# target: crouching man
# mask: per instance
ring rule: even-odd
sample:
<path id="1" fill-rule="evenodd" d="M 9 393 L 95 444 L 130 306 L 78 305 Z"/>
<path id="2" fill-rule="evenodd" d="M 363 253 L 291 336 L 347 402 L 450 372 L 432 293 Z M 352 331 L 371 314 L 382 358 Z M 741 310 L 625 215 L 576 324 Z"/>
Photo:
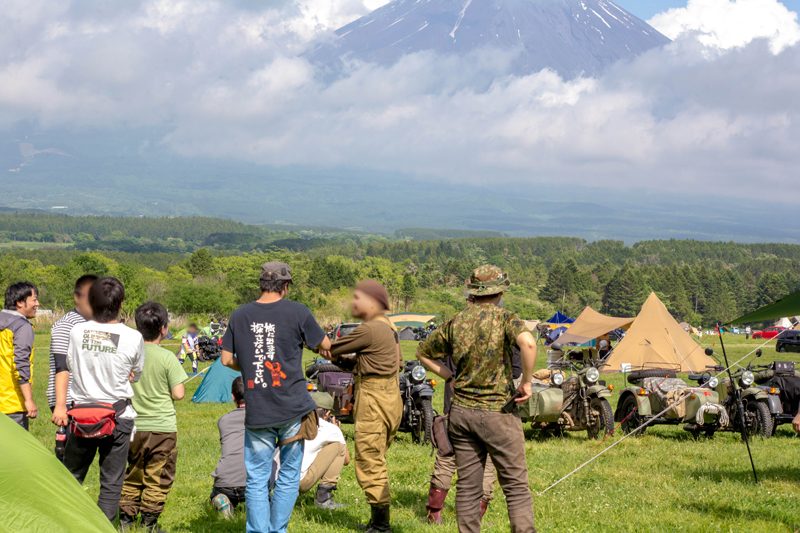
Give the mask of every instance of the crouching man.
<path id="1" fill-rule="evenodd" d="M 221 456 L 213 473 L 214 483 L 210 498 L 213 506 L 226 519 L 232 517 L 234 511 L 237 506 L 245 501 L 246 475 L 244 454 L 245 428 L 245 411 L 244 386 L 242 377 L 237 377 L 232 383 L 231 390 L 235 409 L 224 415 L 218 420 L 218 426 L 221 448 Z"/>
<path id="2" fill-rule="evenodd" d="M 336 419 L 332 415 L 334 400 L 330 394 L 317 392 L 312 394 L 319 417 L 319 427 L 316 439 L 306 441 L 301 470 L 300 493 L 309 492 L 316 484 L 315 506 L 325 509 L 334 510 L 344 506 L 334 501 L 334 495 L 343 467 L 350 463 L 350 459 L 343 434 Z"/>

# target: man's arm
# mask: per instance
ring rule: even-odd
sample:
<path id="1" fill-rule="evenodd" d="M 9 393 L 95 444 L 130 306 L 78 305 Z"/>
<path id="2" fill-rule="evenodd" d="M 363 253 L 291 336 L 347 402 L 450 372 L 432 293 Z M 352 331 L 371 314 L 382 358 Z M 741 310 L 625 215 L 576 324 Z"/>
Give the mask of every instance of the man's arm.
<path id="1" fill-rule="evenodd" d="M 446 380 L 451 379 L 453 375 L 451 371 L 443 364 L 441 362 L 430 359 L 422 355 L 418 351 L 417 356 L 418 360 L 420 361 L 425 368 L 441 377 Z"/>
<path id="2" fill-rule="evenodd" d="M 238 363 L 237 359 L 232 352 L 223 349 L 221 353 L 221 360 L 223 365 L 236 371 L 242 372 Z"/>
<path id="3" fill-rule="evenodd" d="M 221 360 L 223 365 L 236 371 L 242 372 L 237 359 L 234 355 L 235 347 L 235 338 L 232 323 L 233 325 L 234 316 L 232 316 L 228 323 L 228 327 L 223 335 L 221 355 Z"/>
<path id="4" fill-rule="evenodd" d="M 799 407 L 798 412 L 794 418 L 792 423 L 794 430 L 798 433 L 800 433 L 800 409 Z"/>
<path id="5" fill-rule="evenodd" d="M 328 336 L 326 335 L 320 345 L 316 349 L 320 355 L 326 359 L 330 360 L 333 356 L 330 352 L 332 343 Z"/>
<path id="6" fill-rule="evenodd" d="M 532 334 L 527 330 L 517 336 L 516 340 L 521 352 L 522 372 L 522 377 L 516 401 L 520 403 L 527 401 L 531 396 L 532 392 L 531 387 L 531 382 L 536 362 L 537 352 L 537 347 L 536 342 Z"/>
<path id="7" fill-rule="evenodd" d="M 171 395 L 173 400 L 178 401 L 182 400 L 185 396 L 185 388 L 183 382 L 172 387 L 171 391 Z"/>
<path id="8" fill-rule="evenodd" d="M 66 401 L 67 403 L 67 393 L 69 382 L 69 371 L 62 371 L 55 374 L 55 404 L 51 420 L 55 424 L 59 426 L 66 426 L 68 421 Z"/>
<path id="9" fill-rule="evenodd" d="M 416 357 L 429 370 L 446 380 L 452 378 L 453 374 L 448 367 L 443 364 L 443 360 L 452 355 L 448 333 L 450 329 L 448 323 L 435 331 L 423 342 L 418 345 Z"/>
<path id="10" fill-rule="evenodd" d="M 370 329 L 366 326 L 362 324 L 347 335 L 331 343 L 330 352 L 334 358 L 344 354 L 357 353 L 368 347 L 372 342 Z"/>
<path id="11" fill-rule="evenodd" d="M 13 332 L 14 362 L 20 388 L 23 396 L 26 413 L 29 418 L 36 418 L 38 415 L 38 408 L 33 398 L 32 388 L 30 383 L 31 377 L 31 356 L 33 348 L 34 336 L 33 329 L 30 323 L 26 321 L 20 321 L 20 326 L 16 327 Z"/>
<path id="12" fill-rule="evenodd" d="M 55 404 L 51 420 L 55 425 L 65 427 L 68 422 L 67 407 L 66 403 L 69 384 L 70 371 L 75 359 L 77 349 L 72 340 L 72 333 L 70 333 L 66 353 L 62 361 L 60 354 L 54 354 L 55 362 Z"/>

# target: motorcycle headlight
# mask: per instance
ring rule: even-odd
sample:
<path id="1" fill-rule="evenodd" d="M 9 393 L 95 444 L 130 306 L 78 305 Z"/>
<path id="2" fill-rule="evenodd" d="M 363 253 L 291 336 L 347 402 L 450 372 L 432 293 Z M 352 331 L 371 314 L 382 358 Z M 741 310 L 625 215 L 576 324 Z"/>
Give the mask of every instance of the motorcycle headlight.
<path id="1" fill-rule="evenodd" d="M 554 372 L 551 376 L 551 381 L 554 385 L 558 386 L 562 385 L 564 381 L 564 377 L 563 373 L 559 372 Z"/>
<path id="2" fill-rule="evenodd" d="M 719 384 L 719 379 L 715 376 L 711 376 L 706 383 L 709 389 L 715 389 Z"/>
<path id="3" fill-rule="evenodd" d="M 425 379 L 426 375 L 426 370 L 422 365 L 417 365 L 412 369 L 411 374 L 411 378 L 416 382 L 421 382 Z"/>
<path id="4" fill-rule="evenodd" d="M 741 380 L 742 384 L 746 386 L 750 386 L 754 381 L 754 376 L 753 372 L 749 371 L 745 371 L 742 373 Z"/>
<path id="5" fill-rule="evenodd" d="M 599 370 L 594 367 L 590 367 L 586 372 L 585 377 L 588 382 L 593 383 L 597 382 L 599 380 L 600 374 Z"/>

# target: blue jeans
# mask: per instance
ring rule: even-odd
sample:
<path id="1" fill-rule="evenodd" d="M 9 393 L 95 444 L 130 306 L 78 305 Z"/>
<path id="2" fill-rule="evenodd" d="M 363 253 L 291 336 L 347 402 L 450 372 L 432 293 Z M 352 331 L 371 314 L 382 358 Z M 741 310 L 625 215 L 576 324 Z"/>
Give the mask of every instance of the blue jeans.
<path id="1" fill-rule="evenodd" d="M 261 429 L 246 429 L 245 438 L 245 464 L 247 475 L 247 482 L 245 494 L 247 510 L 246 515 L 246 533 L 283 533 L 287 531 L 288 524 L 299 492 L 299 487 L 304 445 L 302 440 L 280 447 L 280 469 L 271 500 L 269 494 L 269 483 L 272 473 L 274 453 L 278 442 L 296 435 L 300 430 L 301 418 L 297 418 L 281 426 Z"/>

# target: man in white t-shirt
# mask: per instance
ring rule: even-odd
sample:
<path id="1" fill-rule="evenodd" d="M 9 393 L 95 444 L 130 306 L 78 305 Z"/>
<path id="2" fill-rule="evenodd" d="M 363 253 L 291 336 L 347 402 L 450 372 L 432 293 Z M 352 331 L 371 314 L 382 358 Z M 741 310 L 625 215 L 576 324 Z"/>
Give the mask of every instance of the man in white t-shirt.
<path id="1" fill-rule="evenodd" d="M 316 404 L 319 417 L 319 429 L 316 439 L 305 441 L 301 470 L 300 493 L 307 492 L 317 485 L 315 504 L 318 507 L 331 510 L 344 507 L 334 501 L 333 493 L 336 489 L 343 467 L 349 464 L 350 460 L 344 436 L 331 412 L 334 406 L 333 397 L 327 393 L 313 393 L 312 396 Z"/>
<path id="2" fill-rule="evenodd" d="M 301 478 L 299 488 L 300 493 L 308 492 L 316 485 L 315 505 L 323 509 L 334 510 L 345 506 L 335 502 L 333 494 L 337 487 L 343 467 L 350 463 L 350 459 L 344 436 L 331 412 L 335 402 L 330 394 L 316 391 L 311 395 L 317 407 L 317 413 L 319 417 L 319 429 L 315 439 L 305 441 L 301 470 Z M 277 450 L 274 457 L 275 468 L 274 472 L 280 469 L 280 455 Z"/>
<path id="3" fill-rule="evenodd" d="M 124 297 L 124 286 L 115 278 L 105 277 L 94 282 L 89 291 L 89 301 L 92 311 L 93 320 L 75 325 L 71 330 L 67 358 L 67 367 L 70 374 L 69 389 L 72 405 L 68 416 L 66 380 L 56 379 L 56 404 L 53 414 L 53 423 L 65 427 L 70 420 L 80 419 L 80 408 L 104 403 L 115 411 L 115 427 L 111 435 L 89 437 L 76 435 L 74 426 L 70 424 L 64 456 L 64 464 L 77 480 L 82 484 L 95 456 L 99 453 L 100 478 L 99 507 L 112 522 L 116 517 L 127 461 L 127 457 L 136 414 L 131 405 L 133 394 L 131 383 L 138 380 L 144 366 L 144 340 L 139 332 L 121 323 L 119 317 Z"/>

